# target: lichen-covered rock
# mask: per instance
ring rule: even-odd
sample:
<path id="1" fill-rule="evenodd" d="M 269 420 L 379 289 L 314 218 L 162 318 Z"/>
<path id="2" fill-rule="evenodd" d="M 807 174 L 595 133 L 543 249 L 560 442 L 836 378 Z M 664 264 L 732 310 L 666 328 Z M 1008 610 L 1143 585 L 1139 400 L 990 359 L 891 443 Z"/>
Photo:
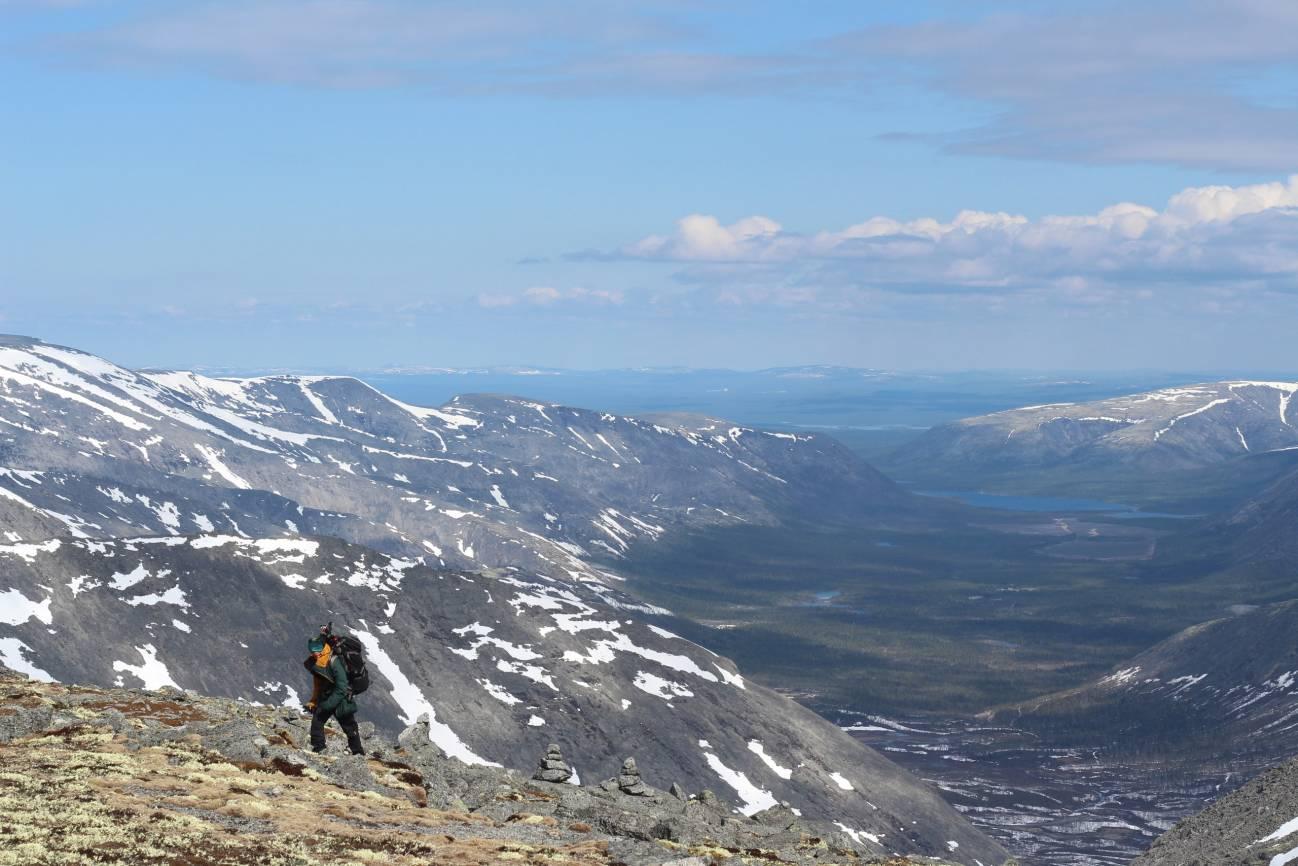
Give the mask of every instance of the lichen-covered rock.
<path id="1" fill-rule="evenodd" d="M 4 707 L 0 714 L 0 742 L 7 742 L 45 729 L 50 726 L 53 719 L 54 711 L 52 706 L 42 704 L 33 707 L 15 706 Z"/>

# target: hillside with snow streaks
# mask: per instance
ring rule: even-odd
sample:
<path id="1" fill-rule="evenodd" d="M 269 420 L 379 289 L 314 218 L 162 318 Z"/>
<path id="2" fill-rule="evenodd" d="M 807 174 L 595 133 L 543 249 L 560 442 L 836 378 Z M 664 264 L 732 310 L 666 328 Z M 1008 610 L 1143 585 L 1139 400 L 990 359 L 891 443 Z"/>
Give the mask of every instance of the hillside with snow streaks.
<path id="1" fill-rule="evenodd" d="M 513 565 L 545 571 L 598 594 L 609 579 L 592 560 L 617 561 L 634 543 L 654 540 L 677 527 L 772 522 L 782 513 L 850 515 L 909 504 L 906 495 L 825 437 L 763 432 L 717 422 L 669 425 L 498 396 L 462 397 L 441 408 L 411 407 L 350 378 L 291 377 L 227 380 L 182 373 L 137 374 L 85 353 L 12 338 L 0 348 L 0 512 L 9 540 L 222 532 L 239 535 L 330 534 L 397 555 L 428 557 L 433 564 L 464 568 Z"/>
<path id="2" fill-rule="evenodd" d="M 1111 738 L 1133 752 L 1167 750 L 1177 764 L 1215 765 L 1223 759 L 1224 743 L 1242 779 L 1298 752 L 1298 600 L 1262 606 L 1240 606 L 1229 615 L 1187 629 L 1117 666 L 1111 673 L 1085 686 L 998 711 L 995 717 L 1026 728 L 1046 730 L 1080 729 Z"/>
<path id="3" fill-rule="evenodd" d="M 367 646 L 375 683 L 363 700 L 365 718 L 393 731 L 423 715 L 439 748 L 464 762 L 529 767 L 548 742 L 559 742 L 588 782 L 613 775 L 626 755 L 635 754 L 650 784 L 708 788 L 746 814 L 785 799 L 811 819 L 849 828 L 866 852 L 947 853 L 946 840 L 959 840 L 961 863 L 1001 863 L 1005 853 L 951 810 L 933 790 L 798 705 L 745 679 L 732 663 L 645 620 L 662 613 L 623 594 L 615 567 L 629 549 L 687 527 L 773 522 L 790 513 L 843 516 L 914 507 L 915 501 L 830 441 L 710 422 L 662 424 L 505 397 L 473 395 L 435 409 L 407 405 L 351 378 L 212 379 L 188 373 L 136 373 L 77 351 L 9 338 L 0 347 L 0 663 L 38 678 L 155 688 L 171 685 L 271 704 L 297 705 L 310 683 L 301 666 L 306 636 L 328 619 L 355 633 Z"/>
<path id="4" fill-rule="evenodd" d="M 1298 448 L 1298 405 L 1293 401 L 1298 382 L 1229 381 L 1172 388 L 1092 402 L 1031 406 L 967 419 L 936 427 L 889 458 L 886 465 L 905 476 L 957 469 L 1008 470 L 1068 465 L 1072 467 L 1124 465 L 1153 470 L 1183 469 L 1205 466 L 1245 456 Z"/>

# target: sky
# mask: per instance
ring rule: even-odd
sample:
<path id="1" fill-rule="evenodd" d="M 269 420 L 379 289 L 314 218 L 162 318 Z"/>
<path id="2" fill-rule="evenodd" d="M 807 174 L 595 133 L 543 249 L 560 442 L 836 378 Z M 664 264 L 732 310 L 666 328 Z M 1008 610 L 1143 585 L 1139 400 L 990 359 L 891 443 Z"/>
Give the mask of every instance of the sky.
<path id="1" fill-rule="evenodd" d="M 525 364 L 588 369 L 647 366 L 759 367 L 820 363 L 891 369 L 1294 369 L 1298 297 L 1298 4 L 1290 0 L 930 0 L 792 3 L 761 0 L 529 0 L 0 0 L 0 330 L 87 349 L 132 366 L 321 369 Z"/>

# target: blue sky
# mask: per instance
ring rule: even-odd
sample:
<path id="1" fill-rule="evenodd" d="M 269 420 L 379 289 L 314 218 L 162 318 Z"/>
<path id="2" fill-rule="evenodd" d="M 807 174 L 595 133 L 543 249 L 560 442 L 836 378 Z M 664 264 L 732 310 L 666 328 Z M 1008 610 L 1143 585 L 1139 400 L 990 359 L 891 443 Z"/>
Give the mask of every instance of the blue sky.
<path id="1" fill-rule="evenodd" d="M 648 365 L 755 367 L 820 362 L 886 368 L 1291 368 L 1298 278 L 1298 5 L 1286 0 L 1087 2 L 597 2 L 410 0 L 43 0 L 0 0 L 0 329 L 78 346 L 136 365 L 312 368 L 532 364 L 589 368 Z"/>

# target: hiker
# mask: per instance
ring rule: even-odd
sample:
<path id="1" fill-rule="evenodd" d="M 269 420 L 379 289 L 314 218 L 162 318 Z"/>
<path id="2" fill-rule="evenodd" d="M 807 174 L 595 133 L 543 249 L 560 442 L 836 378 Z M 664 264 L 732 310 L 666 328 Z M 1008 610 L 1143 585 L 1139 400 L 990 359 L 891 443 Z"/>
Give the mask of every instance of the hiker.
<path id="1" fill-rule="evenodd" d="M 335 716 L 346 737 L 351 754 L 365 754 L 354 714 L 357 710 L 353 688 L 339 647 L 343 640 L 332 634 L 332 623 L 321 627 L 319 635 L 309 640 L 308 645 L 311 654 L 303 664 L 313 676 L 313 694 L 304 709 L 312 713 L 310 736 L 312 750 L 318 753 L 325 749 L 324 725 Z"/>

